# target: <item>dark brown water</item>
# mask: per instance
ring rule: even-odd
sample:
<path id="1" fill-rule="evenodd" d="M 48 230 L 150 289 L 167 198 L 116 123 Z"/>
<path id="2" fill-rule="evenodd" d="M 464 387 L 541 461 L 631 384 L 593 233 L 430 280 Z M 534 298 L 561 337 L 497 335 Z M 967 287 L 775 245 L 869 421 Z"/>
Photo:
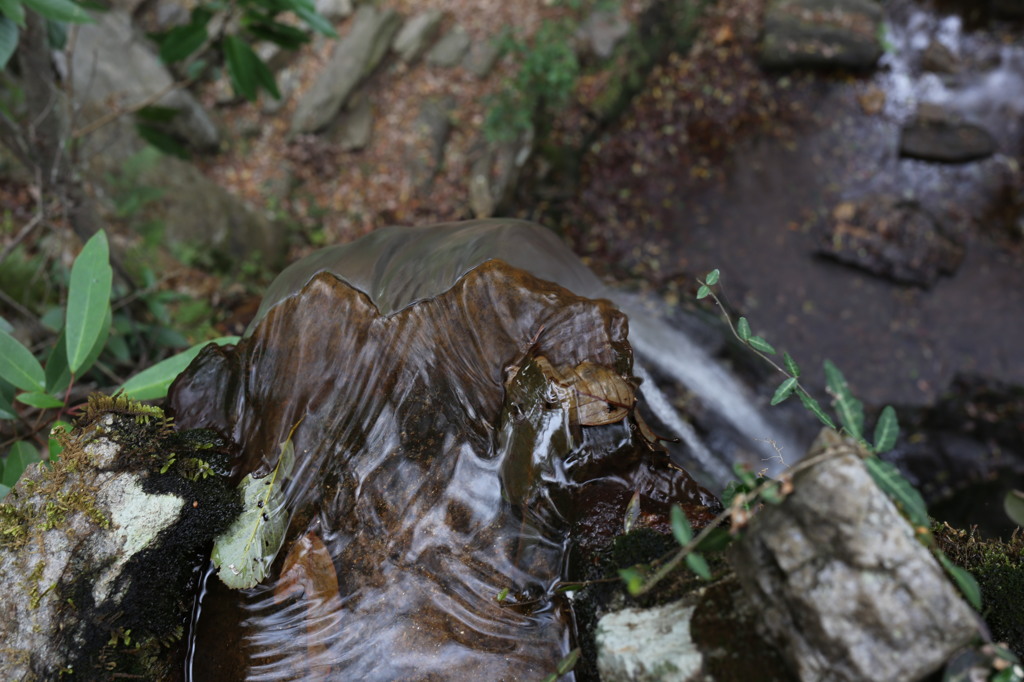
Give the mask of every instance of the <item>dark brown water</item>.
<path id="1" fill-rule="evenodd" d="M 170 404 L 180 425 L 217 427 L 240 446 L 239 471 L 268 471 L 275 465 L 279 445 L 294 428 L 295 470 L 284 492 L 291 517 L 284 544 L 266 581 L 250 590 L 230 591 L 210 576 L 195 628 L 190 677 L 197 680 L 371 679 L 541 679 L 573 647 L 568 605 L 552 588 L 566 573 L 566 554 L 591 505 L 611 501 L 623 509 L 633 490 L 641 490 L 643 511 L 664 518 L 672 501 L 680 503 L 697 524 L 708 518 L 715 501 L 640 436 L 631 419 L 632 394 L 625 401 L 616 390 L 632 390 L 625 318 L 606 301 L 587 300 L 493 259 L 479 266 L 441 293 L 383 316 L 366 295 L 327 272 L 317 275 L 294 296 L 283 296 L 236 349 L 207 349 L 173 387 Z M 611 395 L 607 421 L 583 408 L 584 402 Z M 509 590 L 505 603 L 495 600 L 501 590 Z"/>

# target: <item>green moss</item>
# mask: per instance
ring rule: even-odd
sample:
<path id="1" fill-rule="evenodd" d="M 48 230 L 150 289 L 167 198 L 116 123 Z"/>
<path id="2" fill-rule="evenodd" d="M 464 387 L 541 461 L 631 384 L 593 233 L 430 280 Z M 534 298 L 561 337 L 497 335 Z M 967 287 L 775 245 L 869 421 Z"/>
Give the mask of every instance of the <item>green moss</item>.
<path id="1" fill-rule="evenodd" d="M 1024 535 L 1018 529 L 1008 542 L 980 539 L 973 532 L 955 529 L 946 524 L 937 524 L 932 529 L 934 536 L 940 547 L 955 564 L 971 572 L 979 583 L 982 595 L 982 615 L 989 627 L 995 640 L 1006 644 L 1018 657 L 1024 657 L 1024 611 L 1020 607 L 1024 600 Z"/>

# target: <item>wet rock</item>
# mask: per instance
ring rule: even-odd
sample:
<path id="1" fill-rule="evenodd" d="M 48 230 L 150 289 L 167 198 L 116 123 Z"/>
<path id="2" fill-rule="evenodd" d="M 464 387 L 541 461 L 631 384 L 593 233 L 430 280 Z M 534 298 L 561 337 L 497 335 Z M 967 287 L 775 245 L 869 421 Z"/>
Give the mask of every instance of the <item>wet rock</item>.
<path id="1" fill-rule="evenodd" d="M 373 107 L 366 93 L 354 95 L 337 119 L 331 126 L 327 135 L 330 140 L 346 151 L 352 151 L 365 148 L 370 142 L 373 130 L 374 114 Z"/>
<path id="2" fill-rule="evenodd" d="M 60 461 L 51 466 L 31 465 L 0 507 L 0 582 L 6 595 L 0 607 L 0 635 L 4 649 L 0 661 L 2 679 L 58 679 L 72 670 L 79 678 L 104 679 L 113 671 L 141 679 L 168 679 L 182 664 L 171 655 L 188 614 L 206 545 L 240 512 L 236 496 L 225 484 L 227 454 L 212 433 L 175 432 L 158 408 L 93 396 L 80 426 L 67 437 Z M 200 463 L 210 474 L 199 477 Z"/>
<path id="3" fill-rule="evenodd" d="M 427 63 L 433 66 L 445 68 L 453 67 L 459 63 L 469 48 L 472 39 L 461 25 L 456 25 L 450 30 L 427 52 L 426 59 Z"/>
<path id="4" fill-rule="evenodd" d="M 452 96 L 428 97 L 423 101 L 420 112 L 412 127 L 416 137 L 407 153 L 412 172 L 412 181 L 419 192 L 427 191 L 432 183 L 433 178 L 441 166 L 444 156 L 444 150 L 451 127 L 451 116 L 457 103 Z"/>
<path id="5" fill-rule="evenodd" d="M 877 36 L 883 15 L 879 4 L 870 0 L 771 0 L 766 9 L 759 53 L 759 62 L 767 68 L 782 69 L 805 67 L 841 67 L 855 69 L 872 68 L 883 52 Z"/>
<path id="6" fill-rule="evenodd" d="M 921 68 L 926 71 L 941 74 L 954 74 L 961 71 L 961 65 L 958 59 L 951 50 L 938 40 L 932 40 L 921 54 Z"/>
<path id="7" fill-rule="evenodd" d="M 598 657 L 597 664 L 601 680 L 619 682 L 642 679 L 646 682 L 681 682 L 697 679 L 703 663 L 703 655 L 693 642 L 691 635 L 691 621 L 695 608 L 691 599 L 644 610 L 628 608 L 606 615 L 599 621 L 596 634 Z"/>
<path id="8" fill-rule="evenodd" d="M 425 11 L 415 15 L 406 21 L 394 40 L 393 49 L 403 61 L 410 64 L 415 62 L 419 59 L 434 40 L 436 36 L 444 15 L 442 11 L 434 9 Z"/>
<path id="9" fill-rule="evenodd" d="M 577 34 L 597 57 L 605 59 L 611 56 L 615 48 L 621 40 L 629 34 L 631 27 L 620 11 L 616 11 L 597 9 L 588 16 L 579 27 Z"/>
<path id="10" fill-rule="evenodd" d="M 803 680 L 918 680 L 935 671 L 961 647 L 978 635 L 972 609 L 962 600 L 931 553 L 919 543 L 913 529 L 867 473 L 855 447 L 831 431 L 824 431 L 810 453 L 812 457 L 830 451 L 835 455 L 795 476 L 793 493 L 781 505 L 768 507 L 755 517 L 744 537 L 731 549 L 731 562 L 749 599 L 761 605 L 763 626 Z"/>
<path id="11" fill-rule="evenodd" d="M 478 78 L 483 79 L 490 73 L 501 54 L 501 49 L 496 39 L 492 38 L 474 41 L 465 56 L 462 63 L 463 68 Z"/>
<path id="12" fill-rule="evenodd" d="M 901 282 L 930 287 L 940 275 L 954 273 L 964 257 L 963 235 L 950 229 L 916 202 L 884 195 L 867 197 L 855 202 L 843 202 L 835 208 L 829 222 L 820 253 L 845 263 L 859 267 L 874 274 Z"/>
<path id="13" fill-rule="evenodd" d="M 948 163 L 964 163 L 986 158 L 994 154 L 997 148 L 995 140 L 989 132 L 980 126 L 962 121 L 953 113 L 935 105 L 922 105 L 919 109 L 916 117 L 902 128 L 900 142 L 900 152 L 902 156 L 928 161 Z"/>
<path id="14" fill-rule="evenodd" d="M 338 42 L 330 59 L 310 89 L 298 102 L 291 126 L 291 134 L 318 132 L 326 127 L 335 117 L 359 83 L 375 69 L 383 58 L 400 26 L 401 20 L 398 14 L 391 10 L 379 10 L 369 5 L 363 5 L 357 11 L 348 35 Z"/>
<path id="15" fill-rule="evenodd" d="M 538 226 L 513 220 L 380 230 L 349 246 L 329 248 L 286 270 L 268 292 L 262 316 L 237 348 L 205 351 L 171 389 L 177 425 L 214 424 L 239 443 L 243 471 L 268 471 L 275 466 L 275 449 L 266 445 L 290 435 L 297 456 L 296 477 L 283 492 L 294 517 L 283 550 L 289 557 L 256 594 L 210 592 L 203 605 L 197 640 L 198 678 L 223 650 L 242 653 L 246 676 L 301 675 L 315 664 L 344 679 L 535 679 L 567 651 L 568 604 L 547 589 L 563 570 L 569 519 L 589 515 L 579 502 L 591 483 L 607 486 L 626 501 L 639 486 L 643 508 L 667 516 L 671 500 L 704 512 L 713 499 L 639 438 L 626 409 L 621 421 L 605 423 L 583 408 L 612 384 L 631 393 L 625 319 L 606 301 L 589 301 L 494 258 L 516 253 L 542 272 L 558 239 Z M 297 588 L 295 571 L 305 545 L 317 555 L 304 563 L 305 583 L 332 597 L 326 610 Z M 617 393 L 603 414 L 613 414 L 633 400 Z M 507 586 L 505 602 L 493 598 Z"/>
<path id="16" fill-rule="evenodd" d="M 330 21 L 335 21 L 349 17 L 353 12 L 353 0 L 316 0 L 316 11 Z"/>
<path id="17" fill-rule="evenodd" d="M 75 64 L 73 74 L 76 105 L 80 107 L 85 121 L 94 120 L 109 113 L 117 107 L 128 108 L 164 90 L 175 81 L 146 39 L 136 32 L 128 14 L 121 12 L 111 11 L 97 14 L 95 23 L 83 24 L 78 30 L 72 58 Z M 185 90 L 173 89 L 157 101 L 156 105 L 180 112 L 168 124 L 171 133 L 183 137 L 194 148 L 205 150 L 217 149 L 221 137 L 213 122 L 196 99 Z"/>

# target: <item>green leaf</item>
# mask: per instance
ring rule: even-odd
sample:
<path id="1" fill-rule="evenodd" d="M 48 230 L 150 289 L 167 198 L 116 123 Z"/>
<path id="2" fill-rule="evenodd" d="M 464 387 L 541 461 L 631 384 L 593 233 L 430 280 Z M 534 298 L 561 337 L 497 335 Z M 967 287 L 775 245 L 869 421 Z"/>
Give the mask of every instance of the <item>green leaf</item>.
<path id="1" fill-rule="evenodd" d="M 875 456 L 864 458 L 865 466 L 878 487 L 892 499 L 907 517 L 914 527 L 930 527 L 930 521 L 925 503 L 919 491 L 902 476 L 896 466 Z"/>
<path id="2" fill-rule="evenodd" d="M 99 356 L 105 348 L 110 331 L 112 322 L 112 313 L 111 306 L 108 304 L 106 308 L 105 320 L 100 328 L 100 334 L 96 338 L 91 348 L 82 363 L 79 374 L 83 374 L 94 365 Z"/>
<path id="3" fill-rule="evenodd" d="M 804 390 L 798 387 L 797 394 L 803 405 L 813 414 L 826 426 L 836 430 L 836 425 L 829 415 L 824 411 L 819 402 Z"/>
<path id="4" fill-rule="evenodd" d="M 767 485 L 761 489 L 760 494 L 761 498 L 768 503 L 774 505 L 780 504 L 784 498 L 780 491 L 778 484 Z"/>
<path id="5" fill-rule="evenodd" d="M 678 504 L 673 504 L 670 513 L 670 518 L 673 534 L 677 542 L 682 546 L 687 544 L 693 539 L 693 533 L 691 525 L 684 512 Z"/>
<path id="6" fill-rule="evenodd" d="M 746 342 L 752 335 L 751 329 L 748 321 L 746 317 L 740 317 L 737 324 L 737 334 L 742 341 Z"/>
<path id="7" fill-rule="evenodd" d="M 246 42 L 235 35 L 228 35 L 223 39 L 223 44 L 229 76 L 235 93 L 251 101 L 256 100 L 259 82 L 256 70 L 260 60 Z"/>
<path id="8" fill-rule="evenodd" d="M 556 667 L 556 673 L 560 676 L 565 675 L 574 669 L 581 655 L 581 648 L 575 648 L 567 654 L 564 658 L 560 660 Z"/>
<path id="9" fill-rule="evenodd" d="M 775 354 L 776 351 L 766 340 L 759 336 L 752 336 L 747 339 L 747 342 L 751 348 L 766 354 Z"/>
<path id="10" fill-rule="evenodd" d="M 71 23 L 91 23 L 92 19 L 84 9 L 70 0 L 24 0 L 24 4 L 46 18 Z"/>
<path id="11" fill-rule="evenodd" d="M 981 590 L 974 576 L 964 569 L 956 565 L 942 552 L 937 550 L 935 553 L 938 559 L 947 573 L 953 580 L 970 605 L 977 611 L 981 611 Z"/>
<path id="12" fill-rule="evenodd" d="M 0 484 L 0 502 L 8 495 L 10 491 L 10 487 L 4 484 Z"/>
<path id="13" fill-rule="evenodd" d="M 618 572 L 621 579 L 625 582 L 627 590 L 631 595 L 636 596 L 642 592 L 644 585 L 644 577 L 642 573 L 635 568 L 620 569 Z"/>
<path id="14" fill-rule="evenodd" d="M 705 285 L 701 285 L 698 290 L 695 298 L 699 300 L 707 297 L 711 292 L 710 288 Z"/>
<path id="15" fill-rule="evenodd" d="M 67 44 L 68 32 L 68 28 L 67 24 L 61 21 L 51 20 L 46 20 L 47 40 L 48 44 L 51 49 L 59 51 L 64 50 Z"/>
<path id="16" fill-rule="evenodd" d="M 168 65 L 186 58 L 201 47 L 208 39 L 207 26 L 209 15 L 204 15 L 206 19 L 171 29 L 160 41 L 159 55 L 162 61 Z"/>
<path id="17" fill-rule="evenodd" d="M 248 27 L 249 32 L 256 38 L 266 40 L 286 49 L 294 50 L 309 42 L 309 37 L 304 31 L 272 20 L 253 24 Z"/>
<path id="18" fill-rule="evenodd" d="M 864 419 L 863 404 L 852 395 L 847 382 L 841 371 L 830 360 L 825 360 L 824 365 L 827 385 L 830 393 L 833 397 L 833 403 L 840 421 L 850 436 L 859 441 L 863 440 L 863 425 Z"/>
<path id="19" fill-rule="evenodd" d="M 0 377 L 16 387 L 26 391 L 43 392 L 45 388 L 45 374 L 43 368 L 29 350 L 6 332 L 0 331 Z"/>
<path id="20" fill-rule="evenodd" d="M 638 489 L 631 497 L 624 514 L 623 527 L 623 533 L 629 533 L 636 522 L 640 517 L 641 510 L 640 507 L 640 492 Z"/>
<path id="21" fill-rule="evenodd" d="M 45 392 L 50 393 L 56 393 L 65 391 L 71 383 L 71 374 L 67 362 L 66 344 L 65 335 L 62 330 L 57 340 L 47 356 L 45 367 Z"/>
<path id="22" fill-rule="evenodd" d="M 78 375 L 97 340 L 109 326 L 110 297 L 112 281 L 112 270 L 109 263 L 109 249 L 105 232 L 101 230 L 89 239 L 72 266 L 69 285 L 65 327 L 68 365 L 72 374 Z"/>
<path id="23" fill-rule="evenodd" d="M 294 467 L 294 446 L 290 436 L 280 444 L 280 455 L 274 469 L 265 477 L 258 479 L 249 474 L 239 484 L 243 502 L 243 512 L 229 528 L 215 539 L 211 560 L 218 569 L 218 575 L 224 584 L 233 589 L 249 589 L 262 581 L 267 574 L 282 544 L 289 519 L 283 488 Z"/>
<path id="24" fill-rule="evenodd" d="M 312 0 L 298 0 L 292 4 L 295 14 L 301 18 L 311 29 L 329 37 L 336 38 L 338 35 L 329 21 L 315 10 L 315 6 Z"/>
<path id="25" fill-rule="evenodd" d="M 879 454 L 891 450 L 895 445 L 899 435 L 899 427 L 895 410 L 892 406 L 886 406 L 881 413 L 875 428 L 874 437 L 874 453 Z"/>
<path id="26" fill-rule="evenodd" d="M 799 378 L 800 374 L 800 368 L 790 355 L 784 351 L 783 356 L 785 367 L 788 373 L 793 377 Z"/>
<path id="27" fill-rule="evenodd" d="M 1024 492 L 1017 490 L 1012 490 L 1007 492 L 1004 498 L 1004 509 L 1011 520 L 1019 526 L 1024 527 Z"/>
<path id="28" fill-rule="evenodd" d="M 750 470 L 748 465 L 743 462 L 735 462 L 732 467 L 734 473 L 737 477 L 742 485 L 746 488 L 746 491 L 752 490 L 757 484 L 757 478 Z"/>
<path id="29" fill-rule="evenodd" d="M 733 535 L 727 530 L 721 527 L 717 527 L 710 530 L 699 543 L 696 549 L 704 553 L 721 551 L 730 545 L 735 539 Z"/>
<path id="30" fill-rule="evenodd" d="M 716 268 L 708 273 L 705 278 L 705 283 L 709 286 L 713 286 L 717 284 L 719 280 L 720 276 L 720 270 Z"/>
<path id="31" fill-rule="evenodd" d="M 16 398 L 21 403 L 34 407 L 42 409 L 49 409 L 64 407 L 64 402 L 48 394 L 39 392 L 27 392 L 19 394 Z"/>
<path id="32" fill-rule="evenodd" d="M 26 441 L 18 441 L 13 444 L 8 452 L 4 465 L 2 478 L 0 482 L 8 487 L 13 488 L 28 465 L 40 461 L 39 453 L 37 449 Z"/>
<path id="33" fill-rule="evenodd" d="M 16 22 L 4 15 L 0 17 L 0 70 L 4 69 L 17 48 L 19 36 L 19 31 Z"/>
<path id="34" fill-rule="evenodd" d="M 222 345 L 237 343 L 240 337 L 235 336 L 228 336 L 197 344 L 186 350 L 176 355 L 166 359 L 148 368 L 126 381 L 122 388 L 126 396 L 138 400 L 149 400 L 158 399 L 166 396 L 168 388 L 176 377 L 187 367 L 203 348 L 211 343 Z"/>
<path id="35" fill-rule="evenodd" d="M 705 580 L 711 580 L 712 576 L 708 564 L 702 555 L 695 553 L 691 553 L 686 556 L 685 560 L 690 570 Z"/>
<path id="36" fill-rule="evenodd" d="M 508 596 L 510 592 L 510 588 L 506 587 L 501 590 L 496 596 L 496 601 L 500 603 L 504 601 Z"/>
<path id="37" fill-rule="evenodd" d="M 790 377 L 782 382 L 776 390 L 770 402 L 772 406 L 776 405 L 784 401 L 793 393 L 798 381 L 795 377 Z"/>
<path id="38" fill-rule="evenodd" d="M 253 52 L 254 61 L 253 66 L 258 83 L 275 99 L 280 100 L 281 96 L 272 73 L 266 63 Z"/>
<path id="39" fill-rule="evenodd" d="M 18 26 L 25 27 L 25 15 L 23 6 L 21 0 L 0 0 L 0 12 L 6 17 L 12 20 Z"/>

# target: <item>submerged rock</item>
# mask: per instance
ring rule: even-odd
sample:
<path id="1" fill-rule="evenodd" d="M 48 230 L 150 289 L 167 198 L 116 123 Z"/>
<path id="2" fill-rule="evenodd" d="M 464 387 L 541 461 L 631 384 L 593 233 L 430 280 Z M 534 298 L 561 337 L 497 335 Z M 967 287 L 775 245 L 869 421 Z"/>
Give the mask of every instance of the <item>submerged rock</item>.
<path id="1" fill-rule="evenodd" d="M 862 69 L 873 67 L 883 52 L 878 37 L 883 14 L 878 3 L 871 0 L 770 0 L 766 8 L 759 57 L 761 64 L 767 68 L 839 67 Z"/>
<path id="2" fill-rule="evenodd" d="M 266 582 L 249 591 L 231 593 L 212 584 L 196 630 L 196 678 L 273 680 L 315 675 L 320 679 L 538 679 L 551 672 L 569 648 L 568 604 L 551 589 L 565 574 L 570 527 L 589 511 L 580 501 L 592 498 L 626 500 L 639 489 L 643 510 L 666 517 L 671 503 L 680 503 L 697 526 L 709 519 L 717 502 L 643 436 L 633 420 L 634 391 L 625 317 L 606 301 L 587 299 L 492 257 L 514 252 L 540 274 L 558 261 L 546 247 L 558 241 L 538 226 L 512 220 L 412 228 L 388 228 L 349 246 L 330 248 L 288 269 L 270 289 L 258 322 L 236 349 L 206 349 L 174 385 L 169 400 L 180 426 L 206 425 L 227 434 L 241 449 L 240 470 L 260 475 L 274 469 L 278 444 L 290 435 L 296 455 L 295 474 L 283 492 L 292 515 L 284 546 Z"/>
<path id="3" fill-rule="evenodd" d="M 941 275 L 951 275 L 956 271 L 964 256 L 963 236 L 956 233 L 916 202 L 884 195 L 867 197 L 855 202 L 843 202 L 835 208 L 821 246 L 821 253 L 840 261 L 896 281 L 930 287 Z"/>

